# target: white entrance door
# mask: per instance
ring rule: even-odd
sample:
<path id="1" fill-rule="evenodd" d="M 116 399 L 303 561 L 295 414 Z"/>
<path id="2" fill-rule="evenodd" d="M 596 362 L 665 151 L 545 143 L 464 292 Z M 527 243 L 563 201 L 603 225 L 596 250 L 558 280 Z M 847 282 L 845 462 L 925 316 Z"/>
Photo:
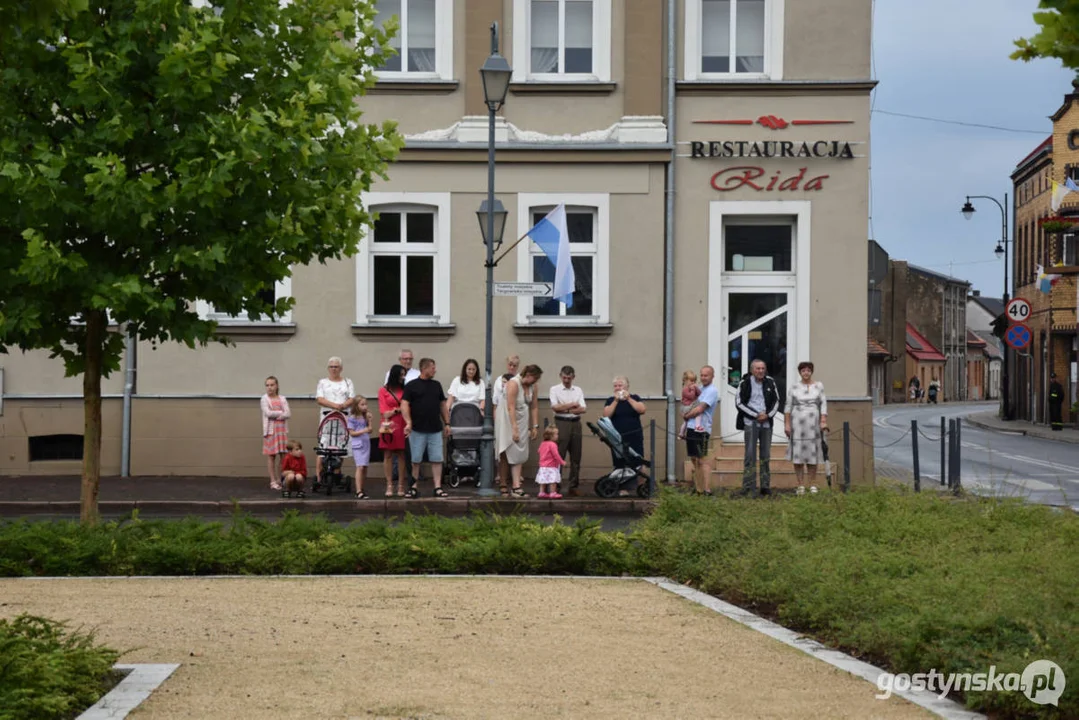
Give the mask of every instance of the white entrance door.
<path id="1" fill-rule="evenodd" d="M 791 279 L 777 277 L 768 281 L 759 277 L 754 284 L 740 287 L 741 283 L 726 282 L 722 298 L 722 332 L 726 335 L 725 352 L 716 382 L 723 388 L 721 399 L 721 426 L 723 439 L 727 442 L 739 442 L 743 439 L 736 427 L 737 411 L 735 407 L 738 386 L 742 377 L 749 374 L 751 361 L 758 359 L 764 361 L 769 375 L 775 380 L 780 396 L 784 400 L 792 369 L 788 349 L 797 347 L 793 340 L 795 328 L 794 318 L 795 290 Z M 782 420 L 778 415 L 773 427 L 773 441 L 785 443 Z"/>

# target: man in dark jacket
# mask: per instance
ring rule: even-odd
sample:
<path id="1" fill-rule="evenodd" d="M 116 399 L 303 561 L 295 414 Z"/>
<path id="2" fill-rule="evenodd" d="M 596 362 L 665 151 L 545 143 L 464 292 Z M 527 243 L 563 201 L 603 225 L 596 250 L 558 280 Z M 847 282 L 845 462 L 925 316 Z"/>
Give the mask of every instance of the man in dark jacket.
<path id="1" fill-rule="evenodd" d="M 1049 405 L 1051 428 L 1054 432 L 1063 430 L 1062 409 L 1064 398 L 1064 389 L 1057 379 L 1057 375 L 1053 372 L 1050 377 L 1051 381 L 1049 385 Z"/>
<path id="2" fill-rule="evenodd" d="M 755 495 L 757 491 L 757 461 L 759 450 L 760 470 L 760 495 L 770 495 L 770 450 L 774 417 L 782 411 L 783 402 L 774 380 L 767 375 L 766 363 L 759 359 L 754 359 L 750 366 L 750 374 L 742 378 L 738 390 L 736 427 L 744 432 L 745 448 L 742 495 Z"/>

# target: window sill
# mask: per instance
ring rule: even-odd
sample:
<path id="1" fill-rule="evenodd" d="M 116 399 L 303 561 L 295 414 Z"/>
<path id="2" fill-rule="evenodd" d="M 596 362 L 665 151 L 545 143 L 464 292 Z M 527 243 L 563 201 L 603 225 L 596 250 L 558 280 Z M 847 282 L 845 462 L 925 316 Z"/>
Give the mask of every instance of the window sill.
<path id="1" fill-rule="evenodd" d="M 449 94 L 457 90 L 460 82 L 454 80 L 426 79 L 428 78 L 411 80 L 398 78 L 379 79 L 366 93 L 369 95 L 440 94 Z"/>
<path id="2" fill-rule="evenodd" d="M 513 94 L 585 95 L 610 95 L 616 89 L 616 83 L 612 82 L 588 81 L 563 81 L 533 80 L 522 82 L 511 82 L 509 89 Z"/>
<path id="3" fill-rule="evenodd" d="M 613 333 L 613 324 L 515 324 L 513 329 L 518 339 L 523 342 L 566 342 L 571 343 L 604 342 Z"/>
<path id="4" fill-rule="evenodd" d="M 296 333 L 297 329 L 294 323 L 227 323 L 217 325 L 216 336 L 225 337 L 238 342 L 286 342 Z"/>
<path id="5" fill-rule="evenodd" d="M 382 340 L 403 340 L 420 339 L 435 342 L 446 342 L 456 333 L 456 325 L 452 324 L 440 325 L 429 324 L 425 325 L 404 323 L 392 324 L 381 324 L 352 325 L 351 329 L 352 335 L 358 339 L 375 341 Z"/>

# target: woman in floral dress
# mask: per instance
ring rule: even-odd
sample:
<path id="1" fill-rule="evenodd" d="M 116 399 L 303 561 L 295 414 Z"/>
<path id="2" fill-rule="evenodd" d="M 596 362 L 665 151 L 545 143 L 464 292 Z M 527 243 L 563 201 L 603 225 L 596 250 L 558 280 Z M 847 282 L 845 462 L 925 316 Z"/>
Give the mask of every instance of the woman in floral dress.
<path id="1" fill-rule="evenodd" d="M 808 467 L 811 494 L 818 492 L 815 484 L 817 465 L 824 462 L 822 441 L 824 432 L 827 428 L 827 404 L 822 383 L 813 381 L 814 364 L 810 362 L 802 362 L 797 366 L 801 381 L 788 388 L 785 409 L 785 432 L 789 439 L 786 458 L 793 463 L 798 484 L 796 492 L 800 495 L 805 493 L 804 476 Z"/>

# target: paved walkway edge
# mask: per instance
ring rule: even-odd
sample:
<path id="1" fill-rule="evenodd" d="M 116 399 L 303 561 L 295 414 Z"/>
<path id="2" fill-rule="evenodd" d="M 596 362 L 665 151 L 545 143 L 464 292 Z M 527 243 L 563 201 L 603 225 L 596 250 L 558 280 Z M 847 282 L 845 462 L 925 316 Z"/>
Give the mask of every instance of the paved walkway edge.
<path id="1" fill-rule="evenodd" d="M 719 613 L 732 620 L 790 646 L 832 666 L 861 678 L 876 686 L 878 678 L 886 671 L 831 648 L 745 610 L 714 597 L 664 578 L 643 578 L 659 587 Z M 947 720 L 986 720 L 986 716 L 970 711 L 952 700 L 942 699 L 934 693 L 926 691 L 905 691 L 893 690 L 892 694 L 897 695 Z"/>
<path id="2" fill-rule="evenodd" d="M 95 704 L 78 716 L 77 720 L 123 720 L 170 676 L 178 668 L 180 664 L 118 664 L 113 666 L 115 670 L 128 673 L 125 678 Z"/>
<path id="3" fill-rule="evenodd" d="M 995 413 L 976 413 L 964 417 L 966 423 L 975 427 L 993 432 L 1022 435 L 1057 442 L 1073 444 L 1079 444 L 1079 432 L 1074 428 L 1070 426 L 1061 431 L 1054 431 L 1047 427 L 1040 425 L 1031 424 L 1025 421 L 1001 421 Z"/>
<path id="4" fill-rule="evenodd" d="M 359 500 L 343 498 L 337 499 L 289 500 L 245 500 L 227 501 L 161 500 L 99 501 L 98 506 L 100 514 L 129 514 L 136 509 L 151 513 L 204 515 L 215 514 L 229 515 L 236 510 L 255 513 L 276 513 L 293 510 L 309 513 L 345 511 L 358 516 L 420 514 L 458 515 L 487 510 L 543 515 L 577 513 L 616 514 L 642 514 L 655 507 L 656 499 L 568 499 L 551 501 L 536 499 L 519 500 L 463 498 L 402 500 Z M 80 514 L 80 501 L 29 501 L 0 501 L 0 517 L 39 514 Z"/>

